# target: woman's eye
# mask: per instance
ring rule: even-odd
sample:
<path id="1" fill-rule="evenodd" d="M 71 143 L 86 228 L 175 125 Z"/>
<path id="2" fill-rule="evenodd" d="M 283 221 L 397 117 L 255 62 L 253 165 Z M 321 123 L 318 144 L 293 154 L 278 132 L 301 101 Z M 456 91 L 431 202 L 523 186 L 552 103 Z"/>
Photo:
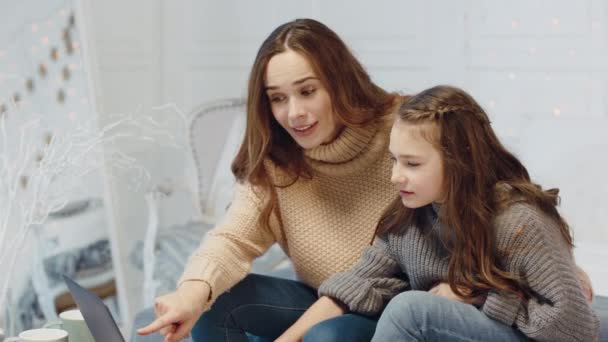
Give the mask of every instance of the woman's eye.
<path id="1" fill-rule="evenodd" d="M 396 158 L 391 156 L 390 159 L 393 164 L 394 164 L 398 161 L 397 160 Z"/>
<path id="2" fill-rule="evenodd" d="M 282 96 L 270 96 L 270 101 L 274 103 L 278 103 L 283 101 L 284 99 L 284 97 Z"/>
<path id="3" fill-rule="evenodd" d="M 307 96 L 308 96 L 314 93 L 316 89 L 312 88 L 306 88 L 301 91 L 302 95 Z"/>
<path id="4" fill-rule="evenodd" d="M 406 164 L 410 167 L 416 167 L 420 165 L 420 163 L 417 163 L 409 162 Z"/>

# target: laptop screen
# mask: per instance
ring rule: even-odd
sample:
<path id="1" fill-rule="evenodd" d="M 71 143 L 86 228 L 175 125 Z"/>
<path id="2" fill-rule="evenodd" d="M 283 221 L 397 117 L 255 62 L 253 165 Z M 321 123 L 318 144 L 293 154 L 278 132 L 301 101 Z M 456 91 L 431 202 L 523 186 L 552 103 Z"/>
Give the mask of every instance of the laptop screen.
<path id="1" fill-rule="evenodd" d="M 65 275 L 62 275 L 74 300 L 78 306 L 88 327 L 92 335 L 96 341 L 110 341 L 125 342 L 121 333 L 109 310 L 99 297 L 77 284 L 74 280 Z"/>

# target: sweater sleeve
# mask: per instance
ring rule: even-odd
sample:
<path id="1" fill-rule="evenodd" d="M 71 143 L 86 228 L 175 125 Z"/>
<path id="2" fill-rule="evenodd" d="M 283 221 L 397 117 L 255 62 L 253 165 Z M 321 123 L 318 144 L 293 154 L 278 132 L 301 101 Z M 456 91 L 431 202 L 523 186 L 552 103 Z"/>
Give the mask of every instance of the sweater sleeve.
<path id="1" fill-rule="evenodd" d="M 408 287 L 408 283 L 398 263 L 389 250 L 387 241 L 383 238 L 377 238 L 374 244 L 366 249 L 357 264 L 347 272 L 339 273 L 326 280 L 318 289 L 319 296 L 328 296 L 336 299 L 345 304 L 351 311 L 370 316 L 376 315 L 380 313 L 389 300 Z"/>
<path id="2" fill-rule="evenodd" d="M 518 205 L 519 209 L 510 211 L 510 219 L 503 220 L 497 224 L 498 234 L 498 247 L 507 253 L 505 265 L 508 271 L 519 275 L 533 293 L 532 298 L 524 302 L 518 296 L 490 291 L 482 310 L 489 316 L 510 326 L 515 326 L 528 337 L 540 341 L 592 341 L 599 331 L 599 321 L 586 298 L 578 278 L 570 247 L 563 240 L 558 226 L 550 219 L 530 207 Z"/>
<path id="3" fill-rule="evenodd" d="M 263 254 L 276 240 L 275 236 L 271 231 L 260 226 L 258 220 L 261 213 L 261 199 L 254 193 L 254 189 L 248 184 L 236 184 L 234 199 L 221 222 L 206 234 L 199 247 L 190 257 L 183 273 L 177 284 L 192 280 L 203 281 L 209 284 L 211 291 L 211 299 L 208 304 L 209 307 L 216 298 L 244 278 L 250 270 L 253 260 Z"/>

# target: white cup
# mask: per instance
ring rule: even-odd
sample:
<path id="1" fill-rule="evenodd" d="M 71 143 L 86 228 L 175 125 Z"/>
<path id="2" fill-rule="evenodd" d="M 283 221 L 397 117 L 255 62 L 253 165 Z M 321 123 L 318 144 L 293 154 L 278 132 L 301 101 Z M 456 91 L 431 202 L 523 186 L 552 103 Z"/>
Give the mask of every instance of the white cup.
<path id="1" fill-rule="evenodd" d="M 81 312 L 77 309 L 65 311 L 59 314 L 60 321 L 54 322 L 45 323 L 44 328 L 59 328 L 67 331 L 70 339 L 70 341 L 79 342 L 95 342 L 95 341 L 83 317 Z"/>
<path id="2" fill-rule="evenodd" d="M 11 337 L 4 340 L 3 342 L 10 342 L 14 341 L 21 342 L 68 342 L 68 334 L 65 330 L 57 329 L 51 329 L 44 328 L 40 329 L 36 329 L 28 330 L 22 332 L 16 337 Z"/>

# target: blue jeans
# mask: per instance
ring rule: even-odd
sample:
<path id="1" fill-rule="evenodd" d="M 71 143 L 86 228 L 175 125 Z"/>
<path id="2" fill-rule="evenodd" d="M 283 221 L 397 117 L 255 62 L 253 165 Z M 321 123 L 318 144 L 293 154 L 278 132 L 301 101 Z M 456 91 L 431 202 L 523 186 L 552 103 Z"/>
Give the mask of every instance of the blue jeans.
<path id="1" fill-rule="evenodd" d="M 511 327 L 490 318 L 474 306 L 421 291 L 406 291 L 393 298 L 389 303 L 379 319 L 376 331 L 373 337 L 372 342 L 387 341 L 490 341 L 494 342 L 507 341 L 528 341 L 527 337 L 517 330 Z"/>
<path id="2" fill-rule="evenodd" d="M 221 341 L 248 341 L 250 336 L 257 341 L 274 340 L 293 324 L 318 298 L 315 290 L 301 282 L 255 274 L 251 274 L 230 290 L 219 297 L 210 310 L 202 315 L 193 328 L 192 335 L 194 341 L 206 342 Z M 319 323 L 304 336 L 303 341 L 369 341 L 373 334 L 376 323 L 375 319 L 352 314 L 348 314 Z"/>

